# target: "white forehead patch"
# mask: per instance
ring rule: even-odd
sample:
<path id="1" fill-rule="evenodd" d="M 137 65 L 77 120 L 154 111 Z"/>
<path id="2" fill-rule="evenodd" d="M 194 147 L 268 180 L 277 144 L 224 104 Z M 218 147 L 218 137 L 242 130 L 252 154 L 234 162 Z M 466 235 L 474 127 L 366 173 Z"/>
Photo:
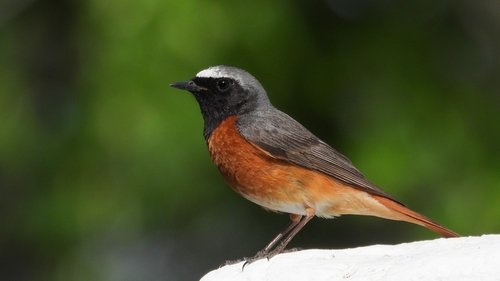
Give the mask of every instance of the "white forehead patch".
<path id="1" fill-rule="evenodd" d="M 196 73 L 196 77 L 203 78 L 230 78 L 236 80 L 241 85 L 242 85 L 246 84 L 243 79 L 242 75 L 242 71 L 236 68 L 223 66 L 216 66 L 200 71 L 197 75 Z"/>
<path id="2" fill-rule="evenodd" d="M 228 77 L 227 73 L 220 67 L 218 66 L 214 66 L 216 67 L 210 67 L 201 71 L 197 74 L 196 73 L 196 77 L 205 78 L 217 78 Z"/>

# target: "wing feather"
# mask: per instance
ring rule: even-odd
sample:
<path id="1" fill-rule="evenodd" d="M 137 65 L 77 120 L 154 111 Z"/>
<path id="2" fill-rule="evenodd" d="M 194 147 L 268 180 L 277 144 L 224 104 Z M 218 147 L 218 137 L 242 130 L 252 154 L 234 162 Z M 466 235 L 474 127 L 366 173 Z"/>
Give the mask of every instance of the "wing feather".
<path id="1" fill-rule="evenodd" d="M 237 122 L 237 126 L 240 133 L 245 139 L 276 158 L 288 161 L 293 164 L 317 171 L 351 186 L 366 192 L 388 198 L 402 205 L 404 205 L 373 184 L 366 179 L 359 170 L 354 167 L 349 159 L 319 139 L 304 127 L 286 114 L 273 108 L 273 110 L 268 112 L 261 112 L 257 115 L 245 115 L 240 117 Z"/>

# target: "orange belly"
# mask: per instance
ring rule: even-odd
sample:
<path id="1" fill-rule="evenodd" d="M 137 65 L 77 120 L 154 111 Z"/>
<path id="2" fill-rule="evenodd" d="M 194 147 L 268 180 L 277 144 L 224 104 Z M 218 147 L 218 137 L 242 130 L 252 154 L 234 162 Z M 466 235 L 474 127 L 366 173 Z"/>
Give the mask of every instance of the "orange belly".
<path id="1" fill-rule="evenodd" d="M 208 142 L 208 147 L 211 159 L 218 168 L 220 172 L 230 186 L 238 193 L 247 199 L 270 210 L 290 213 L 305 214 L 304 207 L 308 204 L 303 200 L 307 195 L 302 182 L 293 176 L 293 172 L 296 168 L 286 161 L 275 159 L 268 155 L 263 151 L 251 144 L 242 137 L 237 130 L 235 122 L 238 117 L 232 116 L 223 121 L 211 135 Z"/>
<path id="2" fill-rule="evenodd" d="M 209 153 L 211 158 L 229 185 L 238 193 L 247 199 L 270 210 L 302 215 L 306 215 L 306 209 L 314 209 L 316 215 L 322 217 L 331 217 L 343 214 L 358 214 L 373 215 L 373 208 L 386 208 L 365 192 L 353 188 L 320 173 L 297 166 L 287 161 L 274 158 L 266 152 L 251 144 L 240 135 L 235 124 L 237 117 L 233 116 L 226 119 L 213 132 L 208 142 Z"/>

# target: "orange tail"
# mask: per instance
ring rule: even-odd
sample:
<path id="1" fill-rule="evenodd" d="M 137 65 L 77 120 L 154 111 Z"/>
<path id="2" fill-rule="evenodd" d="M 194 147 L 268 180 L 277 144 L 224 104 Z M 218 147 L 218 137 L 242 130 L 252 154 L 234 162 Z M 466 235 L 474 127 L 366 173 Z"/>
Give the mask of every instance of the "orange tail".
<path id="1" fill-rule="evenodd" d="M 393 219 L 401 220 L 420 225 L 425 227 L 447 238 L 452 237 L 460 237 L 458 234 L 446 228 L 424 216 L 409 209 L 389 199 L 375 195 L 371 196 L 388 208 L 398 213 L 403 215 Z"/>

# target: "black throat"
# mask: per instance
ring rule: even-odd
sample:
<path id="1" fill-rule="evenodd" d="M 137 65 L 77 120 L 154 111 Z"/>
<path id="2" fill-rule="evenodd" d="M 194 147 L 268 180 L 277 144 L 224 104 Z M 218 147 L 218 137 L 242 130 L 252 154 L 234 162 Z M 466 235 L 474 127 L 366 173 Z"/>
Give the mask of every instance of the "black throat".
<path id="1" fill-rule="evenodd" d="M 209 105 L 205 103 L 199 103 L 201 111 L 204 121 L 204 126 L 203 135 L 207 143 L 213 131 L 226 119 L 231 116 L 237 115 L 236 112 L 229 111 L 228 108 L 220 107 L 214 107 Z"/>
<path id="2" fill-rule="evenodd" d="M 200 91 L 192 92 L 199 104 L 202 115 L 204 119 L 204 130 L 203 135 L 207 143 L 213 131 L 226 119 L 231 116 L 241 116 L 251 112 L 262 106 L 270 105 L 269 101 L 265 92 L 261 93 L 264 89 L 248 85 L 244 88 L 232 79 L 232 85 L 226 90 L 222 90 L 218 89 L 216 84 L 218 80 L 213 78 L 202 78 L 196 77 L 192 80 L 198 85 L 204 89 Z"/>

